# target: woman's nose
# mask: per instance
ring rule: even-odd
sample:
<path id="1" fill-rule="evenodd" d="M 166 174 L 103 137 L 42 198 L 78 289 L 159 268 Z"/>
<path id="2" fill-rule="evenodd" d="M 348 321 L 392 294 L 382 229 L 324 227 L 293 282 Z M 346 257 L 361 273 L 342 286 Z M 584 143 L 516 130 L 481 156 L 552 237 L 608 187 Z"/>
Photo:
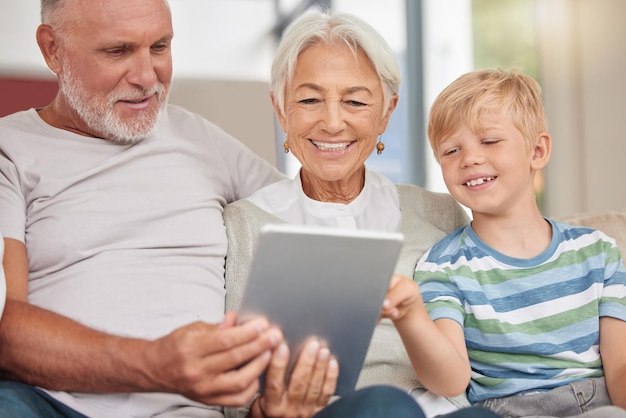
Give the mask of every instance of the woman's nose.
<path id="1" fill-rule="evenodd" d="M 323 120 L 324 128 L 329 132 L 337 132 L 343 129 L 344 124 L 345 120 L 344 113 L 341 108 L 341 104 L 337 102 L 327 102 L 323 109 L 322 122 Z"/>

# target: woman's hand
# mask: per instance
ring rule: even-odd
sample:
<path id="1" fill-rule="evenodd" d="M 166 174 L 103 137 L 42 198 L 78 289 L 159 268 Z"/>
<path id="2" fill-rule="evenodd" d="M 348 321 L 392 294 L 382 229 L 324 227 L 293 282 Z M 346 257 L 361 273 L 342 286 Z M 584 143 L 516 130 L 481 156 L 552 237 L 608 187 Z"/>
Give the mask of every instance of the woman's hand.
<path id="1" fill-rule="evenodd" d="M 285 378 L 290 354 L 287 345 L 283 343 L 274 351 L 266 375 L 264 393 L 255 400 L 250 411 L 250 416 L 255 418 L 266 417 L 310 417 L 326 406 L 335 391 L 339 370 L 338 363 L 327 348 L 320 345 L 319 341 L 311 340 L 306 343 L 299 356 L 287 386 Z"/>

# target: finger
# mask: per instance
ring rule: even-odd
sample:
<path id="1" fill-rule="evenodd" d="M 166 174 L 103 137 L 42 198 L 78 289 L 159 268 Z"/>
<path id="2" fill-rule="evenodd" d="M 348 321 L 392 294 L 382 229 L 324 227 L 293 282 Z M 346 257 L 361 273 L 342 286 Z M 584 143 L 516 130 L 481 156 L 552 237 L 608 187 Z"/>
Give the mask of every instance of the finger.
<path id="1" fill-rule="evenodd" d="M 227 312 L 226 313 L 224 319 L 220 325 L 219 324 L 219 328 L 229 328 L 235 326 L 237 321 L 237 312 L 231 311 Z"/>
<path id="2" fill-rule="evenodd" d="M 299 356 L 291 375 L 289 379 L 289 383 L 287 391 L 288 402 L 297 404 L 303 401 L 309 388 L 309 384 L 312 377 L 314 368 L 320 348 L 320 343 L 316 340 L 310 340 L 305 345 Z"/>
<path id="3" fill-rule="evenodd" d="M 220 330 L 211 334 L 202 342 L 206 348 L 202 356 L 202 362 L 206 364 L 206 367 L 227 370 L 239 367 L 267 351 L 273 350 L 282 340 L 282 333 L 277 328 L 272 328 L 264 332 L 259 332 L 260 330 L 255 328 L 249 329 L 245 329 L 247 325 Z"/>
<path id="4" fill-rule="evenodd" d="M 304 400 L 304 404 L 308 410 L 310 406 L 315 407 L 319 404 L 326 376 L 329 361 L 332 359 L 328 348 L 323 347 L 319 349 L 317 360 L 314 366 L 307 392 Z"/>
<path id="5" fill-rule="evenodd" d="M 289 351 L 288 347 L 285 343 L 281 343 L 274 351 L 265 376 L 265 386 L 263 395 L 264 399 L 265 410 L 271 410 L 273 406 L 280 405 L 283 396 L 285 392 L 286 375 L 289 358 Z"/>
<path id="6" fill-rule="evenodd" d="M 339 375 L 339 363 L 334 357 L 329 360 L 324 383 L 322 390 L 322 394 L 318 405 L 320 409 L 326 406 L 334 394 L 335 392 Z"/>
<path id="7" fill-rule="evenodd" d="M 271 353 L 267 351 L 238 369 L 231 370 L 216 376 L 207 373 L 206 377 L 202 385 L 196 386 L 196 393 L 189 398 L 199 400 L 207 404 L 230 406 L 236 406 L 243 405 L 259 392 L 259 376 L 267 367 L 270 361 Z"/>

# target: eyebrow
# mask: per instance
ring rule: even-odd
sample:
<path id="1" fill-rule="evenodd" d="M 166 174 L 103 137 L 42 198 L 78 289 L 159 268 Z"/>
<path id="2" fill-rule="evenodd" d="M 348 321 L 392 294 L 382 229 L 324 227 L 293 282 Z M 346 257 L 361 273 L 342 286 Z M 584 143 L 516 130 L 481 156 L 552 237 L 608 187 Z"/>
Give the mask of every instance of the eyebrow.
<path id="1" fill-rule="evenodd" d="M 118 47 L 126 48 L 130 48 L 139 44 L 121 40 L 119 41 L 114 41 L 108 42 L 101 46 L 98 50 L 107 50 L 113 48 L 120 48 Z M 169 34 L 160 38 L 150 45 L 155 45 L 161 43 L 171 43 L 173 38 L 173 34 Z"/>
<path id="2" fill-rule="evenodd" d="M 370 89 L 364 86 L 353 86 L 355 87 L 350 87 L 341 91 L 342 94 L 351 94 L 364 91 L 371 94 Z M 321 92 L 325 90 L 325 89 L 318 85 L 313 83 L 304 83 L 297 86 L 296 90 L 303 88 L 308 88 L 317 91 Z"/>

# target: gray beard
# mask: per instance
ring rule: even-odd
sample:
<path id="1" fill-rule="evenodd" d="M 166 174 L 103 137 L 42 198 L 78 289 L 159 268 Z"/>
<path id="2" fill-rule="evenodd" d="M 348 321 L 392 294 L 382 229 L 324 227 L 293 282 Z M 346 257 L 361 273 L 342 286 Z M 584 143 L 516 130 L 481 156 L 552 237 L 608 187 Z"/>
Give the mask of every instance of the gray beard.
<path id="1" fill-rule="evenodd" d="M 79 116 L 90 130 L 102 138 L 118 144 L 132 145 L 150 137 L 155 131 L 166 104 L 168 96 L 162 83 L 157 84 L 149 90 L 137 88 L 132 91 L 120 92 L 112 91 L 103 98 L 96 99 L 90 98 L 89 94 L 79 80 L 74 75 L 69 64 L 64 62 L 64 71 L 60 77 L 60 89 L 71 107 Z M 156 112 L 142 113 L 132 120 L 124 122 L 114 111 L 114 105 L 117 100 L 124 99 L 128 100 L 134 97 L 145 97 L 156 94 L 159 101 L 159 107 Z"/>

